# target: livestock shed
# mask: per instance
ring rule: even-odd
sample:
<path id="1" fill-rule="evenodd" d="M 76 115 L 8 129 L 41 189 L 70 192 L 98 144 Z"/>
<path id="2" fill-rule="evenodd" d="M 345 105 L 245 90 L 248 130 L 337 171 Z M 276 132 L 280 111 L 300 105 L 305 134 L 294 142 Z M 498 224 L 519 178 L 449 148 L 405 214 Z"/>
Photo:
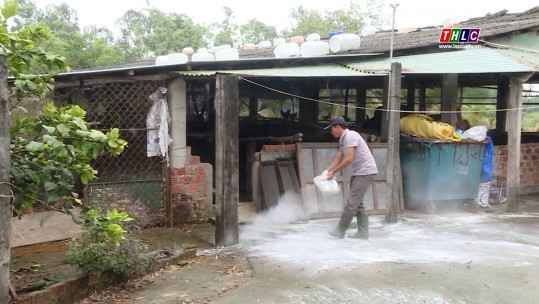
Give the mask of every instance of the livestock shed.
<path id="1" fill-rule="evenodd" d="M 302 180 L 307 174 L 297 168 L 299 158 L 313 157 L 308 163 L 313 175 L 324 163 L 316 158 L 334 148 L 333 140 L 323 128 L 330 116 L 341 115 L 348 120 L 350 127 L 364 134 L 374 148 L 385 147 L 378 157 L 385 167 L 378 181 L 384 184 L 371 197 L 380 199 L 372 205 L 373 213 L 385 209 L 384 198 L 398 198 L 399 183 L 385 174 L 398 171 L 398 162 L 387 161 L 398 156 L 390 152 L 392 133 L 390 126 L 391 100 L 396 100 L 404 112 L 437 112 L 442 121 L 454 124 L 463 105 L 474 105 L 478 96 L 467 96 L 472 88 L 481 88 L 489 92 L 486 97 L 491 133 L 495 143 L 495 173 L 504 183 L 509 211 L 518 211 L 518 193 L 539 191 L 538 159 L 539 135 L 535 132 L 522 132 L 523 111 L 539 106 L 529 97 L 536 93 L 532 86 L 539 82 L 539 6 L 518 14 L 509 14 L 505 11 L 467 20 L 452 28 L 481 28 L 478 43 L 464 47 L 458 43 L 451 47 L 438 43 L 442 27 L 427 27 L 405 32 L 382 31 L 362 38 L 359 50 L 314 57 L 274 58 L 272 49 L 240 50 L 239 60 L 188 62 L 182 64 L 130 66 L 76 71 L 56 76 L 56 101 L 60 104 L 78 104 L 87 110 L 88 120 L 98 129 L 119 128 L 130 144 L 120 158 L 99 159 L 95 162 L 100 178 L 86 187 L 89 199 L 101 190 L 126 192 L 144 202 L 154 210 L 157 224 L 173 223 L 205 219 L 217 213 L 217 241 L 225 245 L 237 242 L 237 207 L 240 200 L 252 201 L 260 198 L 251 196 L 260 186 L 253 176 L 254 162 L 265 156 L 255 152 L 290 153 L 300 155 L 293 166 L 284 164 L 271 174 L 291 173 L 290 168 L 298 169 L 299 183 L 293 188 L 313 186 Z M 163 126 L 167 124 L 170 147 L 163 149 L 153 145 Z M 304 206 L 314 215 L 333 216 L 338 210 L 325 210 L 327 205 Z M 171 122 L 159 124 L 156 120 L 167 121 L 167 117 L 156 115 L 163 109 L 167 110 Z M 373 120 L 378 106 L 381 114 L 377 124 Z M 275 184 L 275 190 L 284 188 L 284 184 Z M 272 197 L 265 197 L 267 207 Z M 390 66 L 398 69 L 390 73 Z M 307 143 L 321 143 L 312 147 Z"/>

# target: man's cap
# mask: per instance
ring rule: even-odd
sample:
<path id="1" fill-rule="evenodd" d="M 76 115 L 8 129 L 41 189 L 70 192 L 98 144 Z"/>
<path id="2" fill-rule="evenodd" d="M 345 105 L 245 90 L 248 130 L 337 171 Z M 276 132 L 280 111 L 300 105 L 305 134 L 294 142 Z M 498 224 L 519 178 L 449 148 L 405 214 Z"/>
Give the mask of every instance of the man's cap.
<path id="1" fill-rule="evenodd" d="M 323 129 L 327 129 L 334 125 L 342 125 L 346 126 L 347 124 L 346 120 L 343 117 L 339 116 L 338 117 L 334 117 L 330 119 L 330 124 Z"/>

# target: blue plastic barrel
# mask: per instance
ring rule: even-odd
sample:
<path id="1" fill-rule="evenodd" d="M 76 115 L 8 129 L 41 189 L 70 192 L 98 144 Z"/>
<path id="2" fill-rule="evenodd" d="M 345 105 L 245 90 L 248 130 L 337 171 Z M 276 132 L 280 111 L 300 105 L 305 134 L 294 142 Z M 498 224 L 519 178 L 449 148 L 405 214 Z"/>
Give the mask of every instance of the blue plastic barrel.
<path id="1" fill-rule="evenodd" d="M 335 31 L 329 32 L 328 38 L 330 38 L 335 35 L 342 34 L 344 34 L 344 31 L 342 30 L 337 30 L 339 31 Z"/>

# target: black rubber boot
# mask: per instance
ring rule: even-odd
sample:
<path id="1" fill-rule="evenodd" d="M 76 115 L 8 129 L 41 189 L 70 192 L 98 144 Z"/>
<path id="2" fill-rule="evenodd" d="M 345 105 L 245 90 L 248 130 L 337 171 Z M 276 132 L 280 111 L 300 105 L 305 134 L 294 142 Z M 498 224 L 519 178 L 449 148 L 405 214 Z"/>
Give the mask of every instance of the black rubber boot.
<path id="1" fill-rule="evenodd" d="M 329 234 L 335 237 L 340 238 L 344 238 L 345 233 L 351 222 L 353 217 L 354 216 L 346 213 L 343 213 L 341 217 L 337 227 L 335 229 L 328 231 Z"/>
<path id="2" fill-rule="evenodd" d="M 357 215 L 358 230 L 357 233 L 353 234 L 354 235 L 349 235 L 350 238 L 361 239 L 368 239 L 369 237 L 369 222 L 368 215 L 363 213 Z"/>

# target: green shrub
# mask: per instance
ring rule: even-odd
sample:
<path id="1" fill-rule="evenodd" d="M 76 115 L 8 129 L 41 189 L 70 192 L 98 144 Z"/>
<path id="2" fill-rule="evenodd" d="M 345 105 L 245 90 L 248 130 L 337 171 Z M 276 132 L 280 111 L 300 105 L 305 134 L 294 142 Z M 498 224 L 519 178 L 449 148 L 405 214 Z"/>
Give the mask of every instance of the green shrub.
<path id="1" fill-rule="evenodd" d="M 124 212 L 119 212 L 115 209 L 107 211 L 104 215 L 93 209 L 88 212 L 86 221 L 82 228 L 81 235 L 69 242 L 67 254 L 68 259 L 71 264 L 76 266 L 83 272 L 87 274 L 98 273 L 110 271 L 127 278 L 130 278 L 147 272 L 154 259 L 147 246 L 127 232 L 122 225 L 133 220 Z"/>

